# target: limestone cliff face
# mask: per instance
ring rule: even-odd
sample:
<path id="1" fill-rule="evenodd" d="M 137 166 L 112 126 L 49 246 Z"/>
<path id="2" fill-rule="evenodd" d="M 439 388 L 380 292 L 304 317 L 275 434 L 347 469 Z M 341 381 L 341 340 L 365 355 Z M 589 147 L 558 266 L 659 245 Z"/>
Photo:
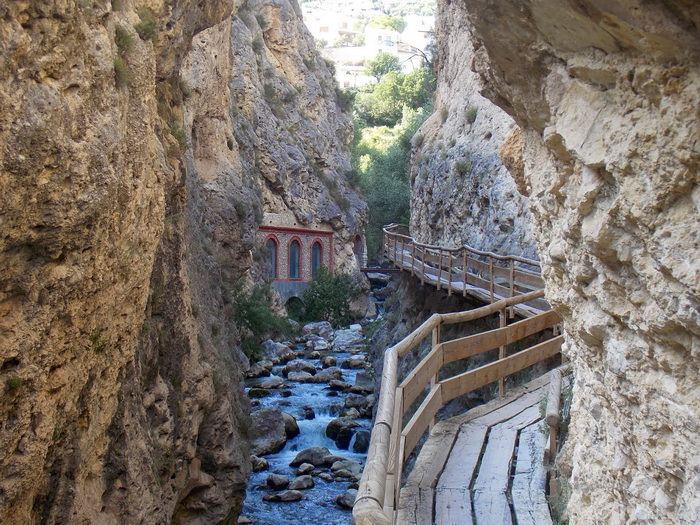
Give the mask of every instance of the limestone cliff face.
<path id="1" fill-rule="evenodd" d="M 299 22 L 297 4 L 283 1 L 113 2 L 11 3 L 0 7 L 0 405 L 0 513 L 8 523 L 214 523 L 233 520 L 242 502 L 249 468 L 246 438 L 248 406 L 242 391 L 241 369 L 248 365 L 240 351 L 230 305 L 230 288 L 254 265 L 255 231 L 271 201 L 301 220 L 323 202 L 325 215 L 349 239 L 351 229 L 362 224 L 364 205 L 352 194 L 341 209 L 305 162 L 306 152 L 343 193 L 348 121 L 335 104 L 331 76 Z M 296 84 L 308 114 L 292 116 L 291 104 L 266 91 L 264 77 L 276 89 Z M 306 178 L 302 186 L 288 159 L 295 158 Z"/>
<path id="2" fill-rule="evenodd" d="M 510 114 L 522 129 L 524 177 L 534 214 L 539 249 L 545 268 L 548 299 L 566 318 L 567 353 L 575 365 L 575 386 L 570 435 L 566 455 L 572 466 L 569 512 L 573 523 L 696 523 L 700 517 L 700 450 L 698 380 L 700 357 L 700 178 L 700 132 L 698 112 L 700 105 L 700 13 L 696 2 L 682 1 L 647 2 L 586 0 L 574 3 L 560 0 L 487 2 L 468 0 L 460 3 L 471 29 L 462 31 L 477 51 L 473 66 L 483 79 L 487 96 Z"/>
<path id="3" fill-rule="evenodd" d="M 461 32 L 467 22 L 463 6 L 458 2 L 440 1 L 437 16 L 438 60 L 435 111 L 414 137 L 414 149 L 412 161 L 411 231 L 423 242 L 455 246 L 465 243 L 476 248 L 500 253 L 537 257 L 527 200 L 519 191 L 499 155 L 499 150 L 508 137 L 518 131 L 510 115 L 481 95 L 482 81 L 470 68 L 476 54 L 472 44 Z"/>

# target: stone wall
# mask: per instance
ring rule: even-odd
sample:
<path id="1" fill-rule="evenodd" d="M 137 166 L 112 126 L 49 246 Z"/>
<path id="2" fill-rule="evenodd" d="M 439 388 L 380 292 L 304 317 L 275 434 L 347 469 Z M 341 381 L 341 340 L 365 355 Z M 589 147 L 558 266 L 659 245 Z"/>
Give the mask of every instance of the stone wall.
<path id="1" fill-rule="evenodd" d="M 575 365 L 575 384 L 570 435 L 562 460 L 571 468 L 570 523 L 697 523 L 700 518 L 700 450 L 698 380 L 700 357 L 700 178 L 700 132 L 698 112 L 700 105 L 700 12 L 694 1 L 647 2 L 586 0 L 574 3 L 562 0 L 490 2 L 467 0 L 460 2 L 470 27 L 458 31 L 477 49 L 472 66 L 482 78 L 485 94 L 512 116 L 523 131 L 522 184 L 530 195 L 548 299 L 566 320 L 566 353 Z"/>

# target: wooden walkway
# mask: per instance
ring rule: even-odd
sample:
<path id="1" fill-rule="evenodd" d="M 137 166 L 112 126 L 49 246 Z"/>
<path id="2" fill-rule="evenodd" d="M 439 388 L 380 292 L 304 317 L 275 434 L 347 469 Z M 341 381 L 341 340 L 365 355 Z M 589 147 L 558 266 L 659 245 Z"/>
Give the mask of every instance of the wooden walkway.
<path id="1" fill-rule="evenodd" d="M 436 424 L 422 448 L 415 465 L 401 491 L 396 523 L 404 525 L 491 525 L 510 524 L 547 525 L 552 523 L 545 495 L 545 474 L 543 459 L 548 440 L 540 411 L 540 402 L 547 394 L 549 378 L 548 373 L 532 382 L 473 410 Z"/>
<path id="2" fill-rule="evenodd" d="M 444 289 L 449 295 L 456 293 L 464 296 L 470 295 L 486 303 L 492 303 L 502 299 L 521 295 L 544 288 L 539 262 L 517 256 L 503 255 L 477 250 L 465 245 L 458 248 L 449 248 L 420 243 L 411 237 L 406 226 L 393 224 L 384 227 L 384 254 L 400 270 L 409 272 L 419 278 L 421 282 L 433 285 L 439 290 Z M 541 297 L 512 307 L 515 313 L 524 317 L 529 317 L 550 309 L 550 305 Z"/>
<path id="3" fill-rule="evenodd" d="M 352 514 L 356 525 L 551 524 L 545 496 L 545 475 L 543 459 L 548 439 L 540 429 L 542 417 L 539 405 L 549 381 L 549 374 L 506 394 L 504 378 L 561 353 L 561 317 L 544 301 L 543 283 L 537 261 L 477 251 L 467 246 L 451 250 L 418 243 L 404 232 L 405 227 L 391 225 L 385 228 L 385 253 L 395 266 L 448 293 L 469 294 L 491 304 L 474 310 L 433 315 L 400 342 L 385 350 L 380 392 L 368 455 Z M 436 422 L 439 409 L 452 400 L 497 381 L 500 398 L 447 421 Z M 442 325 L 474 321 L 498 313 L 500 328 L 447 341 L 442 339 Z M 399 378 L 399 360 L 408 353 L 414 354 L 428 336 L 432 342 L 430 349 L 414 368 Z M 549 392 L 547 421 L 550 426 L 549 451 L 555 451 L 559 393 Z M 429 430 L 429 435 L 404 486 L 401 482 L 405 462 Z M 492 361 L 473 369 L 466 359 L 482 354 Z M 561 388 L 560 374 L 551 384 Z M 516 313 L 524 319 L 512 323 Z"/>

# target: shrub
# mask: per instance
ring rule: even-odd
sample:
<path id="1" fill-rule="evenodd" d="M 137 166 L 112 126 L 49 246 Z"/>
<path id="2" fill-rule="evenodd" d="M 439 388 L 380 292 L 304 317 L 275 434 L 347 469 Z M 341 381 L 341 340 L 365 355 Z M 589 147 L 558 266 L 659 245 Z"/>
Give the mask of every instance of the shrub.
<path id="1" fill-rule="evenodd" d="M 241 335 L 241 344 L 244 354 L 252 359 L 257 358 L 259 353 L 259 343 L 267 336 L 288 334 L 291 330 L 291 326 L 287 318 L 279 315 L 272 311 L 272 292 L 269 284 L 257 284 L 249 290 L 245 290 L 243 281 L 238 281 L 230 292 L 230 302 L 233 309 L 233 319 Z"/>
<path id="2" fill-rule="evenodd" d="M 229 138 L 230 139 L 227 139 L 226 143 L 229 150 L 233 150 L 234 148 L 234 144 L 233 140 Z"/>
<path id="3" fill-rule="evenodd" d="M 335 89 L 338 100 L 338 104 L 342 112 L 351 112 L 355 98 L 356 93 L 354 91 L 342 89 L 336 85 Z"/>
<path id="4" fill-rule="evenodd" d="M 305 305 L 305 318 L 312 321 L 326 320 L 335 325 L 346 325 L 354 320 L 350 305 L 351 301 L 359 295 L 360 287 L 351 276 L 344 274 L 334 274 L 327 267 L 323 266 L 319 270 L 317 275 L 303 294 L 303 301 Z"/>
<path id="5" fill-rule="evenodd" d="M 124 53 L 128 51 L 133 45 L 133 37 L 126 29 L 121 26 L 116 26 L 115 31 L 115 42 L 120 53 Z"/>
<path id="6" fill-rule="evenodd" d="M 473 124 L 475 121 L 477 117 L 478 109 L 474 107 L 472 107 L 467 110 L 466 115 L 466 119 L 469 124 Z"/>
<path id="7" fill-rule="evenodd" d="M 124 63 L 121 59 L 115 59 L 113 63 L 114 72 L 115 76 L 115 81 L 117 88 L 129 85 L 129 73 Z"/>
<path id="8" fill-rule="evenodd" d="M 441 107 L 440 114 L 442 123 L 445 123 L 446 120 L 449 115 L 449 111 L 448 109 L 443 107 L 442 109 Z"/>
<path id="9" fill-rule="evenodd" d="M 258 23 L 258 24 L 262 30 L 266 30 L 269 26 L 269 23 L 265 16 L 261 14 L 257 14 L 256 13 L 255 18 Z"/>
<path id="10" fill-rule="evenodd" d="M 27 381 L 23 378 L 19 377 L 14 376 L 16 377 L 11 377 L 6 380 L 6 385 L 8 389 L 15 389 L 19 388 L 24 385 Z"/>
<path id="11" fill-rule="evenodd" d="M 143 9 L 139 14 L 141 21 L 133 26 L 134 28 L 142 40 L 154 40 L 158 29 L 158 24 L 153 14 Z"/>
<path id="12" fill-rule="evenodd" d="M 420 148 L 424 142 L 424 135 L 420 133 L 417 133 L 413 138 L 413 143 L 415 147 Z"/>
<path id="13" fill-rule="evenodd" d="M 252 43 L 252 47 L 255 53 L 260 53 L 264 47 L 264 43 L 262 38 L 258 35 L 253 39 Z"/>

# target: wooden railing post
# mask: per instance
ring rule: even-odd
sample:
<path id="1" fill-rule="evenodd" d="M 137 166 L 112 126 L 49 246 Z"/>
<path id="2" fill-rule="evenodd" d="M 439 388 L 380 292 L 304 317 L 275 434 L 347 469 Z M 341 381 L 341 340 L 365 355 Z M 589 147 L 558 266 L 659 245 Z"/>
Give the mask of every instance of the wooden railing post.
<path id="1" fill-rule="evenodd" d="M 490 254 L 489 257 L 489 286 L 490 300 L 492 304 L 494 301 L 494 280 L 493 269 L 494 265 L 493 262 L 493 258 Z"/>
<path id="2" fill-rule="evenodd" d="M 423 245 L 421 248 L 421 258 L 422 262 L 421 277 L 421 284 L 425 284 L 425 268 L 426 264 L 425 260 L 426 258 L 426 249 Z"/>
<path id="3" fill-rule="evenodd" d="M 431 351 L 435 349 L 439 345 L 441 341 L 441 325 L 439 324 L 433 329 L 432 336 L 432 342 Z M 437 371 L 431 378 L 430 387 L 431 385 L 431 390 L 436 386 L 439 381 L 439 377 Z M 429 426 L 429 428 L 431 431 L 436 422 L 436 415 L 432 420 Z"/>
<path id="4" fill-rule="evenodd" d="M 499 324 L 500 328 L 504 328 L 507 324 L 506 311 L 505 307 L 499 311 Z M 505 378 L 499 378 L 499 396 L 502 397 L 505 395 Z M 506 355 L 506 346 L 499 346 L 499 360 L 505 359 Z"/>
<path id="5" fill-rule="evenodd" d="M 411 275 L 415 277 L 415 240 L 412 240 L 411 245 Z"/>
<path id="6" fill-rule="evenodd" d="M 438 266 L 437 285 L 437 290 L 441 290 L 441 282 L 443 253 L 441 247 L 438 251 L 439 255 L 438 260 Z"/>
<path id="7" fill-rule="evenodd" d="M 515 293 L 515 262 L 511 257 L 510 262 L 510 269 L 509 273 L 510 287 L 510 297 L 514 297 Z M 514 308 L 512 305 L 510 308 L 510 318 L 513 319 L 514 317 Z"/>
<path id="8" fill-rule="evenodd" d="M 468 259 L 467 252 L 466 248 L 462 248 L 463 252 L 463 267 L 462 265 L 463 272 L 462 277 L 463 277 L 462 281 L 463 291 L 463 297 L 466 297 L 467 293 L 467 267 Z"/>
<path id="9" fill-rule="evenodd" d="M 448 250 L 448 297 L 452 295 L 452 273 L 453 259 L 452 252 Z"/>

